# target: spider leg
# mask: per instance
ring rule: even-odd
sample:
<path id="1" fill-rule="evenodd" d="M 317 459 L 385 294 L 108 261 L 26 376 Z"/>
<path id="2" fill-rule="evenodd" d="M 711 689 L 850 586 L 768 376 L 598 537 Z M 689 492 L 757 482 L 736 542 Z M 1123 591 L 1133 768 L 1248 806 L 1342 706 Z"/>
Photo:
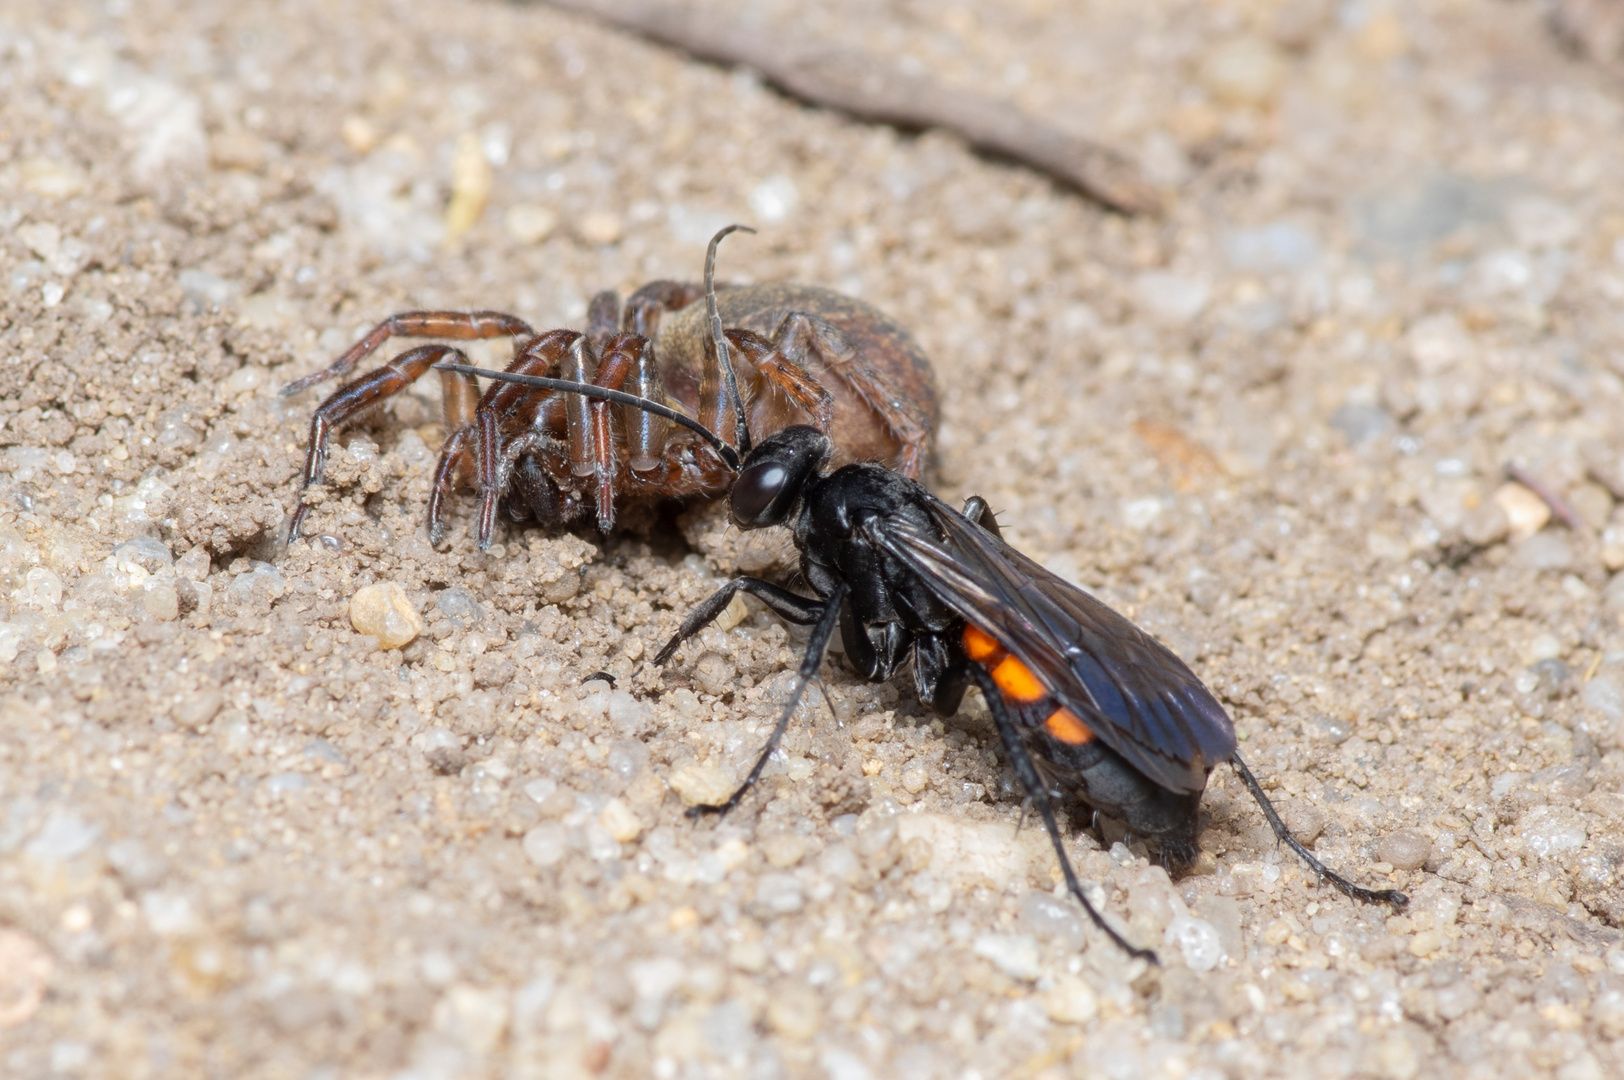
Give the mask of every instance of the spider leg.
<path id="1" fill-rule="evenodd" d="M 477 546 L 481 551 L 489 549 L 501 496 L 504 492 L 501 455 L 503 425 L 528 410 L 532 416 L 541 411 L 540 401 L 552 396 L 549 392 L 536 390 L 511 383 L 495 382 L 486 390 L 477 407 L 471 427 L 477 486 L 481 501 L 475 533 Z M 585 354 L 586 342 L 582 335 L 569 330 L 555 330 L 540 335 L 526 344 L 506 370 L 514 373 L 547 375 L 563 366 L 563 378 L 579 378 L 569 372 L 569 356 Z M 581 400 L 578 395 L 567 395 L 566 412 L 573 424 L 573 402 Z"/>
<path id="2" fill-rule="evenodd" d="M 809 416 L 819 431 L 828 434 L 833 416 L 834 396 L 814 377 L 801 366 L 787 358 L 767 340 L 747 330 L 733 329 L 726 333 L 734 349 L 741 378 L 754 377 L 758 390 L 762 381 L 779 391 L 794 406 Z M 770 399 L 777 396 L 756 392 L 747 406 L 754 430 L 766 430 L 787 425 L 773 424 L 761 412 L 774 410 L 778 404 Z"/>
<path id="3" fill-rule="evenodd" d="M 703 286 L 664 280 L 647 283 L 635 291 L 627 300 L 623 325 L 624 330 L 651 340 L 655 339 L 661 317 L 665 312 L 679 310 L 704 298 Z"/>
<path id="4" fill-rule="evenodd" d="M 772 337 L 773 343 L 786 360 L 815 375 L 825 371 L 845 384 L 878 415 L 895 441 L 901 445 L 897 468 L 904 476 L 915 480 L 922 470 L 930 439 L 931 423 L 912 399 L 898 388 L 890 378 L 867 361 L 859 350 L 851 346 L 837 328 L 825 319 L 802 312 L 792 312 L 785 317 Z"/>
<path id="5" fill-rule="evenodd" d="M 613 529 L 614 507 L 615 452 L 610 407 L 606 401 L 589 401 L 591 464 L 596 483 L 597 524 L 602 532 Z M 613 339 L 603 354 L 592 384 L 609 389 L 621 390 L 627 378 L 636 372 L 640 356 L 650 351 L 648 341 L 631 334 L 624 334 Z"/>
<path id="6" fill-rule="evenodd" d="M 356 365 L 393 337 L 480 340 L 502 337 L 529 338 L 535 333 L 530 326 L 515 316 L 495 311 L 460 312 L 442 311 L 417 311 L 396 314 L 379 323 L 364 337 L 324 369 L 295 380 L 283 388 L 282 396 L 292 396 L 315 384 L 348 374 Z"/>
<path id="7" fill-rule="evenodd" d="M 334 431 L 407 387 L 442 360 L 467 361 L 462 353 L 453 347 L 441 345 L 426 345 L 409 350 L 391 359 L 388 363 L 335 392 L 318 406 L 312 418 L 301 490 L 320 483 L 330 448 L 330 439 Z M 469 376 L 441 373 L 447 390 L 456 387 L 446 400 L 466 398 L 473 380 Z M 298 538 L 310 506 L 302 501 L 293 513 L 288 535 L 288 543 Z"/>

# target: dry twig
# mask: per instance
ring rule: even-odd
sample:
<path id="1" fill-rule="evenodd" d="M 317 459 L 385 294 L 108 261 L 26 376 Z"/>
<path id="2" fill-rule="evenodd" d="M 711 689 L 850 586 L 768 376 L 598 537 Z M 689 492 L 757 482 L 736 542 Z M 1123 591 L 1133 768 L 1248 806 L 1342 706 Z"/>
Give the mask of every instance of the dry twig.
<path id="1" fill-rule="evenodd" d="M 1125 213 L 1154 213 L 1162 206 L 1157 192 L 1121 154 L 1093 141 L 1062 132 L 1003 102 L 943 85 L 928 75 L 909 73 L 879 57 L 785 31 L 744 27 L 724 15 L 672 0 L 544 0 L 555 7 L 588 15 L 713 63 L 751 67 L 784 92 L 813 104 L 838 109 L 862 118 L 908 129 L 940 128 L 956 133 L 977 149 L 1023 162 L 1071 185 L 1102 204 Z"/>

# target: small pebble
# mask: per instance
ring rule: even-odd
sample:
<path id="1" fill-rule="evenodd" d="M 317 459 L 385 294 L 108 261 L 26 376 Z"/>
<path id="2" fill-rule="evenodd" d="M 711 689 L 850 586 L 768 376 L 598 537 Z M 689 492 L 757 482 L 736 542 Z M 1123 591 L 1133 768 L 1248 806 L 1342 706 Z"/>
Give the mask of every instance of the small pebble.
<path id="1" fill-rule="evenodd" d="M 535 204 L 521 203 L 510 207 L 505 216 L 505 225 L 510 235 L 522 244 L 531 245 L 539 243 L 552 234 L 558 223 L 558 215 L 547 207 Z"/>
<path id="2" fill-rule="evenodd" d="M 667 782 L 687 806 L 722 804 L 729 798 L 737 785 L 736 781 L 714 765 L 705 763 L 692 763 L 674 771 Z"/>
<path id="3" fill-rule="evenodd" d="M 142 610 L 153 619 L 163 622 L 174 621 L 180 615 L 180 604 L 179 593 L 175 583 L 168 581 L 160 581 L 154 583 L 143 591 L 141 602 Z"/>
<path id="4" fill-rule="evenodd" d="M 1596 676 L 1584 685 L 1581 698 L 1585 705 L 1600 712 L 1607 718 L 1615 721 L 1624 717 L 1624 693 L 1612 679 L 1606 676 Z"/>
<path id="5" fill-rule="evenodd" d="M 741 594 L 735 594 L 713 624 L 716 629 L 722 631 L 730 630 L 740 624 L 748 615 L 748 609 Z"/>
<path id="6" fill-rule="evenodd" d="M 987 934 L 977 939 L 973 948 L 975 954 L 988 960 L 1010 977 L 1030 981 L 1036 980 L 1042 973 L 1039 947 L 1035 939 L 1027 935 Z"/>
<path id="7" fill-rule="evenodd" d="M 1505 513 L 1510 534 L 1515 538 L 1529 537 L 1544 527 L 1551 519 L 1551 511 L 1548 505 L 1529 489 L 1520 483 L 1508 482 L 1495 491 L 1491 498 Z"/>
<path id="8" fill-rule="evenodd" d="M 1060 975 L 1050 990 L 1043 995 L 1042 1004 L 1050 1019 L 1056 1022 L 1081 1025 L 1090 1022 L 1098 1014 L 1098 997 L 1086 981 L 1076 975 Z"/>
<path id="9" fill-rule="evenodd" d="M 350 602 L 349 612 L 351 624 L 358 633 L 376 637 L 383 649 L 400 648 L 414 640 L 424 630 L 424 623 L 402 587 L 394 582 L 385 582 L 363 587 L 356 592 Z"/>
<path id="10" fill-rule="evenodd" d="M 534 827 L 526 833 L 522 842 L 522 848 L 527 858 L 535 865 L 542 868 L 553 866 L 563 858 L 568 848 L 567 832 L 563 826 L 555 822 L 547 822 Z"/>
<path id="11" fill-rule="evenodd" d="M 1418 957 L 1426 957 L 1438 951 L 1445 942 L 1442 933 L 1436 930 L 1426 930 L 1417 933 L 1411 938 L 1408 948 L 1411 954 Z"/>
<path id="12" fill-rule="evenodd" d="M 603 245 L 612 244 L 621 238 L 624 228 L 620 217 L 612 212 L 603 210 L 594 210 L 584 215 L 576 225 L 577 235 L 583 240 L 592 244 Z"/>
<path id="13" fill-rule="evenodd" d="M 1217 929 L 1205 920 L 1181 914 L 1170 921 L 1164 933 L 1164 943 L 1178 946 L 1190 970 L 1202 972 L 1209 971 L 1216 967 L 1225 952 Z"/>
<path id="14" fill-rule="evenodd" d="M 806 853 L 806 841 L 796 833 L 781 832 L 768 837 L 761 845 L 763 853 L 769 864 L 778 868 L 789 868 L 799 863 Z"/>
<path id="15" fill-rule="evenodd" d="M 804 907 L 804 899 L 799 882 L 793 875 L 786 873 L 766 873 L 756 880 L 755 903 L 759 913 L 768 917 L 795 914 Z"/>
<path id="16" fill-rule="evenodd" d="M 1383 837 L 1378 848 L 1378 858 L 1396 869 L 1408 871 L 1418 869 L 1424 864 L 1432 849 L 1432 841 L 1419 831 L 1412 829 L 1401 829 Z"/>
<path id="17" fill-rule="evenodd" d="M 636 840 L 642 831 L 642 822 L 621 798 L 613 798 L 604 807 L 599 816 L 599 823 L 614 840 L 624 843 Z"/>

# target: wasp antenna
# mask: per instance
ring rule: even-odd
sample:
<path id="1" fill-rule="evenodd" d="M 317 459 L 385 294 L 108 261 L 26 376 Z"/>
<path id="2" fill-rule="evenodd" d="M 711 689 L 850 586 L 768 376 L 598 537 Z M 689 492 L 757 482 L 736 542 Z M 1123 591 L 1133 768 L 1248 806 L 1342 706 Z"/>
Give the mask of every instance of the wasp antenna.
<path id="1" fill-rule="evenodd" d="M 729 469 L 737 473 L 741 466 L 739 453 L 703 424 L 663 404 L 625 392 L 576 381 L 487 369 L 461 364 L 442 363 L 434 365 L 434 369 L 513 383 L 534 388 L 575 394 L 616 404 L 628 405 L 664 418 L 696 433 L 717 452 Z"/>
<path id="2" fill-rule="evenodd" d="M 729 234 L 738 231 L 754 234 L 757 230 L 740 224 L 732 224 L 718 231 L 709 242 L 704 271 L 704 283 L 711 336 L 726 391 L 735 413 L 735 444 L 741 457 L 750 453 L 751 443 L 742 398 L 730 357 L 719 312 L 714 281 L 715 260 L 720 241 Z"/>

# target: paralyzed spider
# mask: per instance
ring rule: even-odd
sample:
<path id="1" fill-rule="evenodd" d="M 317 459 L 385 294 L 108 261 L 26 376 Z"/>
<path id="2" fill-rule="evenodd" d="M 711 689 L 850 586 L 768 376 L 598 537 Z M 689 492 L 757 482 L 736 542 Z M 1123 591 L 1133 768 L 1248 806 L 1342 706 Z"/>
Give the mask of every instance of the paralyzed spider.
<path id="1" fill-rule="evenodd" d="M 497 312 L 410 311 L 386 319 L 326 368 L 287 385 L 285 396 L 348 372 L 392 337 L 468 340 L 512 337 L 515 356 L 507 371 L 582 381 L 670 404 L 712 430 L 732 431 L 737 421 L 709 327 L 725 327 L 732 369 L 743 399 L 747 436 L 759 439 L 786 427 L 809 422 L 830 436 L 840 462 L 870 460 L 891 464 L 910 479 L 920 475 L 938 413 L 931 365 L 908 332 L 863 301 L 817 287 L 782 283 L 713 289 L 715 245 L 734 225 L 713 237 L 707 256 L 704 287 L 659 280 L 633 292 L 623 311 L 615 292 L 599 293 L 590 304 L 586 334 L 565 330 L 536 331 L 515 316 Z M 640 501 L 715 497 L 729 488 L 733 473 L 703 440 L 639 409 L 498 382 L 481 394 L 473 376 L 441 370 L 447 436 L 434 473 L 428 508 L 429 539 L 443 540 L 445 497 L 459 475 L 472 480 L 482 499 L 474 535 L 480 549 L 489 547 L 499 506 L 514 519 L 556 528 L 593 514 L 604 532 L 613 527 L 617 499 Z M 302 487 L 320 483 L 332 433 L 404 389 L 440 362 L 469 364 L 460 348 L 432 343 L 408 350 L 329 395 L 313 415 Z M 289 542 L 297 538 L 310 507 L 301 501 L 290 524 Z"/>

